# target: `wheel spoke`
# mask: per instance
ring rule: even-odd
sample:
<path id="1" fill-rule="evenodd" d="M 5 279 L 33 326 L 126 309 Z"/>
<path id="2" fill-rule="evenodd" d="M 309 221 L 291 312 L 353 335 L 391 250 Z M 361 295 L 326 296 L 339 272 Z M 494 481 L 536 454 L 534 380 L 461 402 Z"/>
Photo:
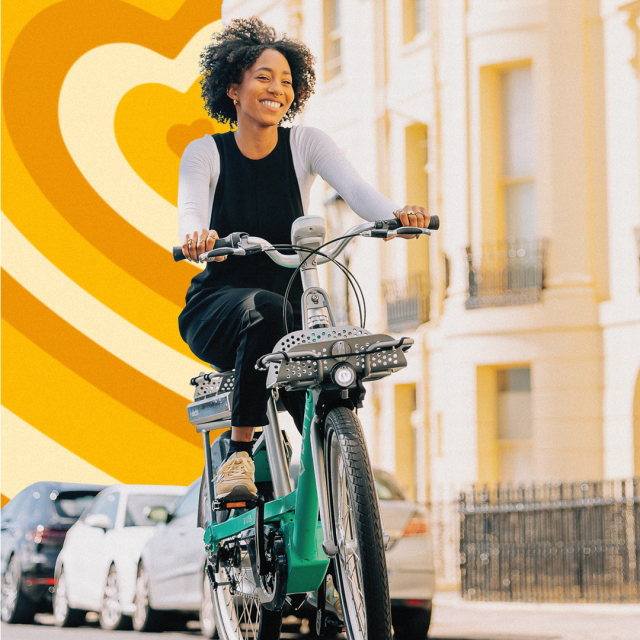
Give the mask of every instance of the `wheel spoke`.
<path id="1" fill-rule="evenodd" d="M 239 640 L 256 640 L 258 636 L 262 611 L 252 570 L 247 546 L 243 546 L 239 565 L 235 567 L 231 565 L 221 569 L 218 580 L 225 582 L 231 582 L 231 586 L 218 587 L 214 593 L 219 609 L 214 608 L 221 616 L 220 623 L 224 624 L 230 637 Z"/>

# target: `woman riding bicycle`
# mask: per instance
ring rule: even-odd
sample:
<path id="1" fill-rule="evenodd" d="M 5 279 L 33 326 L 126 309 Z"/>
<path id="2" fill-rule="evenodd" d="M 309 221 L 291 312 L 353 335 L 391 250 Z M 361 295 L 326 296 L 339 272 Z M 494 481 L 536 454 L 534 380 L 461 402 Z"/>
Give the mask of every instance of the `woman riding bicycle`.
<path id="1" fill-rule="evenodd" d="M 236 125 L 235 131 L 204 137 L 189 143 L 181 159 L 178 202 L 180 239 L 184 256 L 192 260 L 213 248 L 216 239 L 238 230 L 264 238 L 274 244 L 289 244 L 291 223 L 308 211 L 310 187 L 318 174 L 365 220 L 387 219 L 397 214 L 404 226 L 427 227 L 430 218 L 424 207 L 407 205 L 402 209 L 364 182 L 328 135 L 315 128 L 300 125 L 284 128 L 280 124 L 293 120 L 313 92 L 315 81 L 312 54 L 302 42 L 280 35 L 257 18 L 234 20 L 213 38 L 213 42 L 201 54 L 202 93 L 208 114 L 220 122 Z M 253 368 L 258 358 L 268 352 L 285 333 L 282 315 L 283 298 L 291 272 L 275 264 L 262 252 L 233 262 L 219 256 L 192 280 L 179 321 L 180 333 L 195 355 L 220 370 L 235 369 L 230 453 L 216 475 L 217 499 L 244 500 L 257 496 L 251 452 L 254 428 L 268 423 L 266 373 Z M 280 394 L 300 431 L 303 423 L 305 390 Z M 303 291 L 299 275 L 289 298 L 295 303 L 289 306 L 289 325 L 301 330 L 300 299 Z"/>

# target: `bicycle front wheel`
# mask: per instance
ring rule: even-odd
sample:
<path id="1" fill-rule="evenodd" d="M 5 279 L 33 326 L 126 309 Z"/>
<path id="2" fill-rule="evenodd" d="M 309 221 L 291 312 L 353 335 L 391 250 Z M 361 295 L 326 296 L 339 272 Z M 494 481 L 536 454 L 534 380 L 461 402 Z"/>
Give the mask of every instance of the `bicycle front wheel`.
<path id="1" fill-rule="evenodd" d="M 221 640 L 279 640 L 282 620 L 282 610 L 271 611 L 262 606 L 258 597 L 256 584 L 253 575 L 248 549 L 244 546 L 238 546 L 236 556 L 233 560 L 220 567 L 220 571 L 216 576 L 217 581 L 225 584 L 211 590 L 214 619 Z"/>
<path id="2" fill-rule="evenodd" d="M 325 456 L 330 517 L 333 534 L 338 550 L 334 565 L 346 630 L 349 640 L 388 640 L 392 637 L 391 628 L 391 613 L 386 562 L 379 506 L 372 470 L 360 422 L 353 412 L 343 407 L 338 407 L 329 412 L 325 424 Z"/>

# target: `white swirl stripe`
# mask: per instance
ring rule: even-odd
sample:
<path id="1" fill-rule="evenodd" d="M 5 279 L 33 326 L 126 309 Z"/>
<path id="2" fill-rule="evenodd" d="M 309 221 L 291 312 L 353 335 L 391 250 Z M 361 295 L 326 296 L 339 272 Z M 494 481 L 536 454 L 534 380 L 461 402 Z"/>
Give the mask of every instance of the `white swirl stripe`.
<path id="1" fill-rule="evenodd" d="M 187 398 L 192 399 L 192 390 L 188 381 L 201 370 L 202 365 L 165 345 L 126 320 L 89 294 L 44 257 L 12 223 L 6 216 L 2 213 L 3 253 L 3 268 L 19 283 L 41 302 L 73 327 L 124 362 L 165 387 Z"/>
<path id="2" fill-rule="evenodd" d="M 75 163 L 92 187 L 104 201 L 133 226 L 165 249 L 170 250 L 177 240 L 177 209 L 145 183 L 132 168 L 119 147 L 114 130 L 114 123 L 117 107 L 124 95 L 136 86 L 152 83 L 164 84 L 184 94 L 199 77 L 199 55 L 209 41 L 213 32 L 221 27 L 221 20 L 203 27 L 174 60 L 166 58 L 142 46 L 126 43 L 111 44 L 98 47 L 86 53 L 74 63 L 64 80 L 59 99 L 59 120 L 62 136 L 67 148 Z"/>
<path id="3" fill-rule="evenodd" d="M 25 487 L 40 480 L 97 484 L 113 484 L 119 481 L 73 453 L 27 423 L 3 406 L 1 412 L 2 424 L 2 470 L 1 475 L 2 493 L 11 499 Z"/>

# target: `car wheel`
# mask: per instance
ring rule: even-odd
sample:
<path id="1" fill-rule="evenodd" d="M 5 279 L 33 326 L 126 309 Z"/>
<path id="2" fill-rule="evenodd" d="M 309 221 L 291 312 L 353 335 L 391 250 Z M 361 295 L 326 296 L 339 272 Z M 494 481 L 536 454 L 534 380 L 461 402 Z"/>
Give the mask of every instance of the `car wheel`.
<path id="1" fill-rule="evenodd" d="M 217 631 L 213 611 L 213 605 L 211 595 L 211 589 L 209 579 L 205 570 L 203 582 L 203 597 L 200 608 L 199 615 L 201 633 L 204 637 L 212 639 L 219 637 Z"/>
<path id="2" fill-rule="evenodd" d="M 140 563 L 137 574 L 134 598 L 135 611 L 132 617 L 133 627 L 136 631 L 146 632 L 158 630 L 162 617 L 162 613 L 152 608 L 149 601 L 149 584 L 148 575 L 142 563 Z"/>
<path id="3" fill-rule="evenodd" d="M 22 580 L 20 563 L 17 557 L 13 555 L 10 560 L 1 581 L 1 615 L 2 621 L 12 624 L 28 624 L 32 622 L 36 611 L 36 605 L 22 590 Z"/>
<path id="4" fill-rule="evenodd" d="M 130 627 L 131 623 L 131 618 L 123 614 L 120 600 L 119 583 L 116 567 L 112 564 L 109 570 L 106 583 L 104 589 L 102 603 L 99 615 L 99 622 L 101 627 L 106 630 L 120 630 Z"/>
<path id="5" fill-rule="evenodd" d="M 85 611 L 69 607 L 66 575 L 62 567 L 55 589 L 53 600 L 53 609 L 55 624 L 60 627 L 75 627 L 81 624 L 84 620 L 86 615 Z"/>
<path id="6" fill-rule="evenodd" d="M 431 616 L 431 610 L 417 608 L 403 607 L 394 607 L 392 610 L 392 622 L 395 640 L 426 640 L 430 624 Z"/>

